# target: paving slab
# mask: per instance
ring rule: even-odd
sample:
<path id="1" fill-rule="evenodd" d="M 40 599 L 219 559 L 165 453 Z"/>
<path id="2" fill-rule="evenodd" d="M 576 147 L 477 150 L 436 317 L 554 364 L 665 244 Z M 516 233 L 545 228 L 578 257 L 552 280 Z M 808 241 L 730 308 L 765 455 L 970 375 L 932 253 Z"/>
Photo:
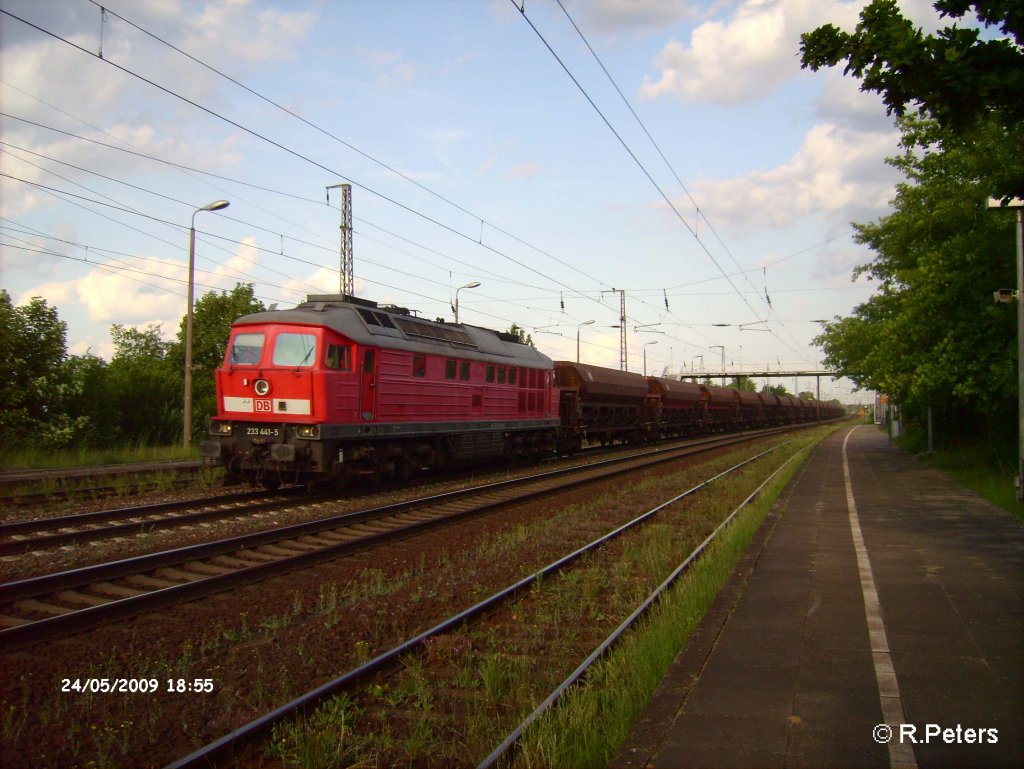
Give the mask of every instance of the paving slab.
<path id="1" fill-rule="evenodd" d="M 610 764 L 614 769 L 690 767 L 1024 767 L 1024 525 L 889 443 L 887 436 L 871 425 L 839 430 L 820 444 L 782 494 L 737 569 L 675 662 L 630 735 Z"/>

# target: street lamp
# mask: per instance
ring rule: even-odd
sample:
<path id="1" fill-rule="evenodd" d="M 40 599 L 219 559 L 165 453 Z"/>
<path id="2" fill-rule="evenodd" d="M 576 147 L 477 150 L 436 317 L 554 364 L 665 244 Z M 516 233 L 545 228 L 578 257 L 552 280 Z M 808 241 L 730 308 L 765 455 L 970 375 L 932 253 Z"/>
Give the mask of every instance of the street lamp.
<path id="1" fill-rule="evenodd" d="M 193 211 L 190 230 L 189 253 L 188 291 L 187 301 L 185 351 L 183 418 L 183 443 L 186 448 L 190 446 L 191 440 L 192 405 L 192 346 L 193 324 L 194 272 L 195 248 L 195 215 L 202 211 L 217 211 L 228 207 L 230 203 L 226 200 L 217 200 Z"/>
<path id="2" fill-rule="evenodd" d="M 1017 496 L 1018 501 L 1024 501 L 1024 199 L 1012 198 L 1005 202 L 999 199 L 989 198 L 987 205 L 988 209 L 1003 208 L 1012 208 L 1016 210 L 1017 231 L 1016 236 L 1016 253 L 1018 341 L 1018 455 Z M 995 302 L 1009 301 L 1013 293 L 1008 291 L 1005 300 L 1002 291 L 996 291 Z"/>
<path id="3" fill-rule="evenodd" d="M 643 345 L 643 355 L 644 375 L 646 378 L 647 374 L 646 353 L 646 346 L 657 344 L 659 340 L 653 340 L 648 342 Z"/>
<path id="4" fill-rule="evenodd" d="M 581 326 L 594 324 L 596 320 L 587 320 L 577 325 L 577 363 L 581 362 L 580 361 L 580 330 Z"/>
<path id="5" fill-rule="evenodd" d="M 459 301 L 458 292 L 464 289 L 473 289 L 479 287 L 481 284 L 477 281 L 473 281 L 456 289 L 455 302 L 453 309 L 455 316 L 455 323 L 459 323 Z"/>
<path id="6" fill-rule="evenodd" d="M 711 345 L 709 349 L 713 349 L 718 348 L 721 350 L 721 366 L 720 371 L 722 371 L 722 385 L 725 386 L 726 379 L 725 375 L 724 358 L 724 345 Z"/>

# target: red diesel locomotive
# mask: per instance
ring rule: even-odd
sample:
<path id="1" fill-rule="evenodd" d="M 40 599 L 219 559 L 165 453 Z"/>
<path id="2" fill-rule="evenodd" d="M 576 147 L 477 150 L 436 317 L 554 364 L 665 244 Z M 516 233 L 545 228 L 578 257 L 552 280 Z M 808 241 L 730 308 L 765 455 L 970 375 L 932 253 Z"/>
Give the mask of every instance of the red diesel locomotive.
<path id="1" fill-rule="evenodd" d="M 418 467 L 442 467 L 499 457 L 531 457 L 556 450 L 559 404 L 550 359 L 509 335 L 465 324 L 456 325 L 416 318 L 406 309 L 332 295 L 312 296 L 294 309 L 267 311 L 244 316 L 234 322 L 224 364 L 216 373 L 218 412 L 211 422 L 210 439 L 200 445 L 201 453 L 225 465 L 230 479 L 245 479 L 269 487 L 322 480 L 342 481 L 360 476 L 408 478 Z"/>
<path id="2" fill-rule="evenodd" d="M 283 484 L 343 483 L 354 478 L 407 478 L 421 468 L 442 468 L 495 459 L 531 459 L 561 451 L 577 451 L 586 443 L 639 442 L 663 438 L 842 417 L 842 408 L 783 396 L 765 395 L 551 359 L 507 333 L 415 317 L 407 310 L 346 296 L 311 296 L 296 308 L 245 315 L 233 324 L 224 364 L 216 373 L 218 409 L 200 453 L 227 467 L 228 480 L 245 480 L 272 488 Z"/>

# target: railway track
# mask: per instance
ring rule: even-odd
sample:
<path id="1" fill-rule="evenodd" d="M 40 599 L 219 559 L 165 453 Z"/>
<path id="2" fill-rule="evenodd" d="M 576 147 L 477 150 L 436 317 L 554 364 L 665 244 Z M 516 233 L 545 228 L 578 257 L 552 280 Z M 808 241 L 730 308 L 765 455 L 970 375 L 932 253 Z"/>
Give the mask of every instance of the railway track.
<path id="1" fill-rule="evenodd" d="M 17 554 L 86 542 L 145 533 L 163 529 L 190 526 L 214 520 L 244 516 L 252 516 L 294 506 L 296 497 L 305 494 L 302 489 L 294 489 L 283 493 L 255 492 L 242 492 L 199 499 L 181 500 L 0 524 L 0 556 Z M 322 501 L 329 498 L 306 496 L 306 502 Z"/>
<path id="2" fill-rule="evenodd" d="M 200 460 L 180 460 L 123 464 L 8 471 L 0 472 L 0 508 L 37 506 L 56 501 L 69 501 L 80 498 L 95 499 L 142 492 L 155 489 L 192 484 L 204 467 Z M 37 487 L 41 485 L 53 487 L 43 491 L 23 491 L 25 487 Z"/>
<path id="3" fill-rule="evenodd" d="M 551 471 L 521 478 L 351 513 L 340 514 L 279 528 L 18 581 L 0 585 L 0 645 L 15 647 L 42 641 L 243 585 L 446 524 L 459 519 L 590 482 L 785 431 L 778 429 L 708 438 L 680 446 L 652 450 L 639 455 L 602 460 L 585 466 Z M 314 508 L 325 503 L 311 500 L 303 505 Z"/>
<path id="4" fill-rule="evenodd" d="M 244 751 L 264 736 L 277 724 L 300 715 L 307 715 L 316 707 L 330 698 L 345 693 L 354 697 L 368 682 L 378 680 L 375 676 L 391 671 L 406 656 L 419 653 L 434 638 L 464 631 L 466 624 L 487 615 L 492 623 L 499 609 L 514 600 L 525 591 L 593 554 L 614 539 L 654 519 L 661 511 L 776 450 L 776 446 L 744 461 L 644 512 L 637 513 L 635 518 L 552 562 L 538 571 L 503 588 L 485 599 L 382 653 L 370 660 L 168 765 L 167 769 L 189 769 L 211 765 L 221 759 L 250 755 Z M 713 531 L 606 637 L 591 652 L 495 749 L 479 765 L 478 769 L 495 766 L 504 755 L 515 749 L 527 726 L 555 704 L 571 687 L 585 676 L 589 668 L 615 645 L 628 629 L 636 623 L 700 556 L 733 519 L 791 462 L 804 452 L 800 449 L 772 471 L 742 503 L 716 525 Z M 450 676 L 441 675 L 441 686 L 450 689 L 453 685 Z"/>

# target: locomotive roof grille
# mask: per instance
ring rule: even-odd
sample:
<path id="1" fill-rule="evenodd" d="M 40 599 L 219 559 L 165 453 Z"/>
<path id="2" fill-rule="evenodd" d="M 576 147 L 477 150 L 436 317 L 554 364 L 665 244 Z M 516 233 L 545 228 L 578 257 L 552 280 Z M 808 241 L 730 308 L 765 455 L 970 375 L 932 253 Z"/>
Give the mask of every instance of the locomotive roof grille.
<path id="1" fill-rule="evenodd" d="M 339 295 L 310 295 L 307 301 L 291 309 L 257 312 L 236 319 L 235 325 L 266 324 L 323 325 L 362 345 L 379 345 L 396 349 L 444 355 L 444 349 L 471 359 L 543 369 L 551 369 L 551 359 L 532 346 L 524 345 L 516 335 L 466 324 L 450 324 L 441 319 L 434 321 L 418 318 L 407 309 Z"/>
<path id="2" fill-rule="evenodd" d="M 384 313 L 378 312 L 363 308 L 356 308 L 359 314 L 368 325 L 374 325 L 389 328 L 396 328 L 390 316 Z"/>
<path id="3" fill-rule="evenodd" d="M 478 349 L 477 345 L 465 330 L 455 327 L 447 327 L 418 321 L 407 318 L 395 318 L 396 323 L 399 329 L 407 335 L 435 341 L 448 342 L 455 346 L 473 349 Z"/>

